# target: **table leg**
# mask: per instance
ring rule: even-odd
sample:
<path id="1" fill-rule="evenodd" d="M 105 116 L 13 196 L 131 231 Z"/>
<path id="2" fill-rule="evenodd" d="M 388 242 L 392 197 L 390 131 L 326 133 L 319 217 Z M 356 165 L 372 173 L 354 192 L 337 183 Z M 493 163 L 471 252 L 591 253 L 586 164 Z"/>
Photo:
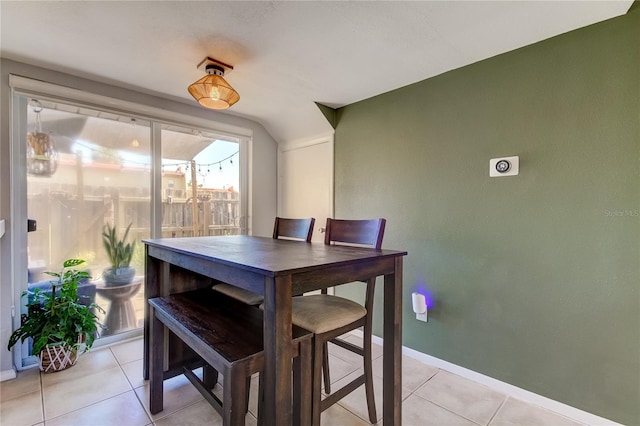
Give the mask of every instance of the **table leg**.
<path id="1" fill-rule="evenodd" d="M 293 411 L 294 415 L 293 420 L 294 425 L 299 426 L 311 426 L 312 400 L 312 344 L 311 339 L 305 339 L 299 343 L 299 349 L 298 357 L 294 359 L 293 363 L 294 373 L 294 400 Z"/>
<path id="2" fill-rule="evenodd" d="M 156 318 L 153 307 L 149 306 L 150 322 L 151 329 L 149 334 L 151 351 L 150 352 L 149 366 L 150 384 L 150 396 L 149 407 L 151 413 L 154 414 L 163 410 L 163 371 L 164 349 L 164 326 L 161 321 Z"/>
<path id="3" fill-rule="evenodd" d="M 402 357 L 401 349 L 402 339 L 402 270 L 403 260 L 400 256 L 395 259 L 394 274 L 384 276 L 384 302 L 383 351 L 383 425 L 388 426 L 401 426 L 402 384 L 402 369 L 401 365 Z"/>
<path id="4" fill-rule="evenodd" d="M 149 329 L 151 320 L 150 315 L 150 308 L 147 302 L 151 298 L 157 297 L 163 295 L 168 295 L 169 268 L 169 264 L 151 256 L 148 255 L 149 246 L 145 247 L 146 253 L 144 291 L 145 305 L 143 338 L 143 378 L 148 381 L 149 377 L 150 341 Z"/>
<path id="5" fill-rule="evenodd" d="M 292 307 L 292 294 L 291 275 L 273 278 L 269 277 L 265 278 L 264 295 L 264 350 L 265 358 L 264 403 L 265 415 L 263 419 L 268 426 L 279 426 L 290 425 L 292 420 L 292 386 L 291 382 L 292 366 L 292 349 L 291 345 L 292 333 L 291 317 Z"/>

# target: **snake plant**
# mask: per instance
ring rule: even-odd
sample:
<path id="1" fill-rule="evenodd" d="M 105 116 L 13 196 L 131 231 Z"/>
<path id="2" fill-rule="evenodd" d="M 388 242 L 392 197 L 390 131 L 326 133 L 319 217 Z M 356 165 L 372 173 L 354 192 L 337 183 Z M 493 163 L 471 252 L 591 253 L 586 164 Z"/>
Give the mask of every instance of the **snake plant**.
<path id="1" fill-rule="evenodd" d="M 111 266 L 114 270 L 116 269 L 129 267 L 133 254 L 135 246 L 135 241 L 131 243 L 125 243 L 132 224 L 130 223 L 127 227 L 123 236 L 120 240 L 117 235 L 116 227 L 108 224 L 104 226 L 102 235 L 104 247 L 107 253 Z"/>

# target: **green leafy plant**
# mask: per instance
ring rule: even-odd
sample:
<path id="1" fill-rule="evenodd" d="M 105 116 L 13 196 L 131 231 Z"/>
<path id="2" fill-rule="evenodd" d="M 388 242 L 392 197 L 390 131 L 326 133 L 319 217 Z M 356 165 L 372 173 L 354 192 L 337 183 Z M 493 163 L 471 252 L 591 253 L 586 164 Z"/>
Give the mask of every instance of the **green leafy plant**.
<path id="1" fill-rule="evenodd" d="M 85 351 L 90 349 L 95 339 L 95 333 L 99 325 L 94 309 L 104 313 L 104 310 L 94 303 L 87 306 L 79 302 L 78 285 L 82 280 L 91 278 L 88 272 L 72 269 L 84 263 L 83 259 L 68 259 L 63 264 L 63 269 L 59 272 L 44 272 L 56 278 L 52 283 L 51 291 L 43 292 L 36 288 L 27 304 L 27 314 L 21 315 L 21 326 L 11 334 L 8 345 L 9 350 L 20 340 L 24 342 L 28 338 L 33 338 L 32 354 L 38 354 L 47 346 L 66 345 L 77 348 L 80 341 L 84 340 Z M 23 298 L 29 295 L 27 291 L 22 293 Z"/>
<path id="2" fill-rule="evenodd" d="M 116 228 L 106 224 L 103 229 L 102 237 L 104 246 L 108 256 L 111 266 L 114 270 L 116 269 L 129 267 L 134 251 L 135 245 L 135 241 L 132 243 L 125 243 L 132 224 L 130 223 L 127 227 L 121 240 L 118 238 Z"/>

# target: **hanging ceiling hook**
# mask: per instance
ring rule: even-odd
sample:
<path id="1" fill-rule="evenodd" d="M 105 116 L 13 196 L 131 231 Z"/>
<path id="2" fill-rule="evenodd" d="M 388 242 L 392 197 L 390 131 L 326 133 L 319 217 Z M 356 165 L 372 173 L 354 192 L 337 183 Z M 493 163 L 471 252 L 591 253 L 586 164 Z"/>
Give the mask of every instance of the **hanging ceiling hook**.
<path id="1" fill-rule="evenodd" d="M 34 113 L 38 114 L 43 110 L 43 106 L 42 105 L 37 99 L 32 99 L 30 103 L 31 107 L 32 105 L 33 111 Z"/>

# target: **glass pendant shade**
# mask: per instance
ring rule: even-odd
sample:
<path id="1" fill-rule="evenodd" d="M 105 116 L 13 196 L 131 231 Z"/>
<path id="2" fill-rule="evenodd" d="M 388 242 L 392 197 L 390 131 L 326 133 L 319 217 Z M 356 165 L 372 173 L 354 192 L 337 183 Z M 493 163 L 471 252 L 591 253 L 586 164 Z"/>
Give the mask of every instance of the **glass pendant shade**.
<path id="1" fill-rule="evenodd" d="M 188 87 L 189 93 L 202 105 L 207 108 L 221 110 L 228 108 L 237 102 L 240 98 L 239 94 L 232 88 L 222 76 L 215 74 L 208 74 Z"/>
<path id="2" fill-rule="evenodd" d="M 29 132 L 27 135 L 27 173 L 34 175 L 45 176 L 51 176 L 56 172 L 58 164 L 58 154 L 54 144 L 53 138 L 48 134 L 40 132 Z"/>

